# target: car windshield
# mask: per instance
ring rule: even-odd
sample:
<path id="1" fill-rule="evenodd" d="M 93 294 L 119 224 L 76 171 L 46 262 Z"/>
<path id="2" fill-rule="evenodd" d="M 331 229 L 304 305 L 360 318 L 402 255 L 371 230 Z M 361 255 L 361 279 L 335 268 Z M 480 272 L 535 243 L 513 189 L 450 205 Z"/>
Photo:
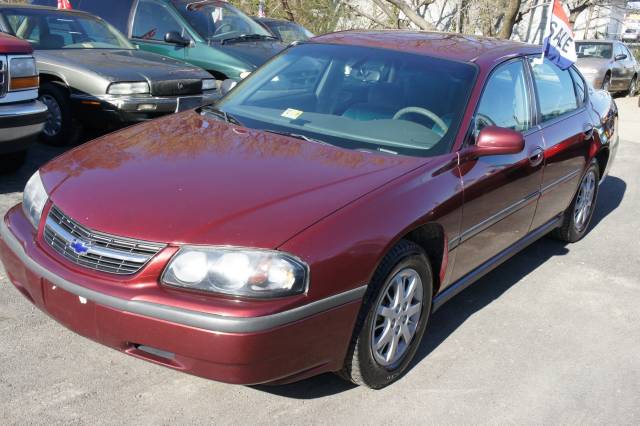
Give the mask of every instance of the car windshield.
<path id="1" fill-rule="evenodd" d="M 18 37 L 27 41 L 37 50 L 66 49 L 130 49 L 134 48 L 124 36 L 106 22 L 86 14 L 59 12 L 50 10 L 28 9 L 3 9 L 2 14 L 10 27 L 12 33 Z"/>
<path id="2" fill-rule="evenodd" d="M 174 4 L 180 13 L 185 19 L 198 33 L 203 38 L 210 41 L 225 41 L 234 39 L 241 40 L 248 40 L 258 38 L 271 38 L 271 34 L 260 25 L 240 11 L 226 2 L 214 1 L 172 0 Z"/>
<path id="3" fill-rule="evenodd" d="M 217 105 L 218 110 L 244 126 L 293 135 L 346 148 L 418 156 L 438 155 L 449 151 L 458 128 L 475 79 L 476 69 L 474 65 L 384 49 L 339 45 L 309 43 L 292 47 L 269 62 L 244 80 Z"/>
<path id="4" fill-rule="evenodd" d="M 612 56 L 613 48 L 611 43 L 576 43 L 576 47 L 577 53 L 578 58 L 591 58 L 610 59 Z"/>

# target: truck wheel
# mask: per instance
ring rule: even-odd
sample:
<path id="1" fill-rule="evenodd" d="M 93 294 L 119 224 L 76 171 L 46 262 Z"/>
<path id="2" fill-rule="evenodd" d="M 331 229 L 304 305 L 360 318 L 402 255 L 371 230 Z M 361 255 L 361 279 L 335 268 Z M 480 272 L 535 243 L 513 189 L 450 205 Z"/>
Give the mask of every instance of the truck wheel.
<path id="1" fill-rule="evenodd" d="M 0 174 L 4 174 L 13 173 L 17 171 L 25 163 L 27 150 L 21 151 L 5 154 L 0 155 Z"/>
<path id="2" fill-rule="evenodd" d="M 594 212 L 597 200 L 599 185 L 599 168 L 597 163 L 594 159 L 582 179 L 577 193 L 568 209 L 565 211 L 562 226 L 553 232 L 552 236 L 562 241 L 573 243 L 582 239 L 586 234 Z"/>
<path id="3" fill-rule="evenodd" d="M 431 311 L 433 276 L 427 256 L 422 248 L 410 241 L 401 240 L 385 257 L 376 271 L 365 296 L 343 368 L 338 374 L 343 378 L 356 384 L 378 389 L 387 386 L 401 377 L 414 357 L 424 334 Z"/>
<path id="4" fill-rule="evenodd" d="M 79 133 L 74 125 L 69 97 L 67 92 L 61 85 L 54 83 L 43 83 L 40 88 L 40 94 L 39 99 L 47 106 L 49 113 L 43 130 L 41 134 L 41 138 L 44 143 L 55 146 L 65 146 L 75 144 Z"/>

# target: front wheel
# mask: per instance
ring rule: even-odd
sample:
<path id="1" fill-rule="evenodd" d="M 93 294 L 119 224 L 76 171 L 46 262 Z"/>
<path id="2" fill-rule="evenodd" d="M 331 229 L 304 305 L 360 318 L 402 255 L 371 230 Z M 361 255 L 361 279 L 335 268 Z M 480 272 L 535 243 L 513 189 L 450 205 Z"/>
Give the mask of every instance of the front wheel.
<path id="1" fill-rule="evenodd" d="M 597 163 L 594 159 L 582 179 L 577 193 L 568 209 L 565 211 L 562 226 L 554 231 L 553 236 L 562 241 L 572 243 L 581 240 L 586 234 L 594 212 L 597 200 L 599 185 L 599 168 Z"/>
<path id="2" fill-rule="evenodd" d="M 54 83 L 45 83 L 40 87 L 39 98 L 48 108 L 48 115 L 41 137 L 42 141 L 49 145 L 58 146 L 63 146 L 72 145 L 77 141 L 79 134 L 76 124 L 72 117 L 71 105 L 68 94 L 65 88 L 58 84 Z"/>
<path id="3" fill-rule="evenodd" d="M 421 248 L 412 242 L 403 240 L 387 254 L 377 270 L 366 294 L 343 369 L 338 373 L 344 378 L 356 384 L 378 389 L 387 386 L 401 377 L 414 357 L 424 334 L 431 311 L 433 276 L 427 256 Z"/>
<path id="4" fill-rule="evenodd" d="M 608 74 L 607 74 L 604 79 L 602 85 L 602 90 L 609 92 L 610 91 L 611 81 L 611 76 Z"/>

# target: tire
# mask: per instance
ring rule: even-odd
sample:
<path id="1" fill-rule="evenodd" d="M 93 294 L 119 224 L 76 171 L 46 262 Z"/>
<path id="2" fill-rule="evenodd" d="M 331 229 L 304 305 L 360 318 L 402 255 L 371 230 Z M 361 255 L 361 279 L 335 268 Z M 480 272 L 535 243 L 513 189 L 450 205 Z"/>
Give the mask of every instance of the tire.
<path id="1" fill-rule="evenodd" d="M 637 81 L 637 76 L 634 76 L 631 81 L 630 84 L 627 95 L 629 97 L 634 97 L 636 96 L 638 92 Z"/>
<path id="2" fill-rule="evenodd" d="M 26 158 L 27 150 L 21 151 L 5 154 L 0 155 L 0 174 L 6 174 L 13 173 L 20 169 L 25 162 Z"/>
<path id="3" fill-rule="evenodd" d="M 55 83 L 45 83 L 41 85 L 39 99 L 49 108 L 49 113 L 45 127 L 40 136 L 42 141 L 48 145 L 57 146 L 65 146 L 72 145 L 77 141 L 79 134 L 77 127 L 74 122 L 68 92 L 62 85 Z"/>
<path id="4" fill-rule="evenodd" d="M 427 255 L 422 248 L 410 241 L 402 240 L 385 256 L 375 273 L 364 298 L 343 368 L 338 374 L 346 380 L 374 389 L 380 389 L 401 378 L 414 357 L 424 334 L 431 311 L 433 288 L 433 275 Z M 394 319 L 378 313 L 378 309 L 388 305 L 396 306 L 397 299 L 393 300 L 389 295 L 395 289 L 403 288 L 403 296 L 410 286 L 413 281 L 416 286 L 409 301 L 403 300 L 398 309 L 386 307 L 385 311 L 394 315 Z M 398 336 L 405 331 L 414 334 L 409 339 L 409 345 L 404 338 Z M 397 351 L 393 352 L 397 358 L 392 357 L 391 349 L 394 342 Z M 419 295 L 421 300 L 420 312 L 417 311 Z M 376 340 L 381 344 L 377 351 L 374 346 Z M 391 340 L 382 337 L 392 335 Z"/>
<path id="5" fill-rule="evenodd" d="M 608 92 L 610 91 L 611 81 L 611 76 L 610 74 L 606 74 L 602 84 L 602 90 L 604 90 Z"/>
<path id="6" fill-rule="evenodd" d="M 563 221 L 561 227 L 553 231 L 552 236 L 564 242 L 573 243 L 579 241 L 586 235 L 596 206 L 599 187 L 598 185 L 600 176 L 598 163 L 594 159 L 582 178 L 577 192 L 570 206 L 564 213 Z M 578 216 L 579 205 L 584 202 L 588 203 L 582 212 L 582 216 Z M 591 189 L 586 202 L 585 200 L 585 184 Z"/>

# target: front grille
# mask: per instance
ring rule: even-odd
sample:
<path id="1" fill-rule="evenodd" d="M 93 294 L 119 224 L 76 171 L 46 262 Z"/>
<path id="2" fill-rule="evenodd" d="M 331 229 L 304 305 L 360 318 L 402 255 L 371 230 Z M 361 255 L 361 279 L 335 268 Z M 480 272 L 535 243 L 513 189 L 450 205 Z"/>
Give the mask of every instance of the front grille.
<path id="1" fill-rule="evenodd" d="M 191 79 L 187 80 L 179 80 L 157 81 L 152 82 L 151 87 L 152 96 L 173 96 L 196 95 L 202 93 L 202 80 L 198 79 Z"/>
<path id="2" fill-rule="evenodd" d="M 48 245 L 60 254 L 72 262 L 87 268 L 108 273 L 124 275 L 135 274 L 154 256 L 166 245 L 118 237 L 97 232 L 88 229 L 67 216 L 54 205 L 48 214 L 44 231 L 44 239 Z"/>

